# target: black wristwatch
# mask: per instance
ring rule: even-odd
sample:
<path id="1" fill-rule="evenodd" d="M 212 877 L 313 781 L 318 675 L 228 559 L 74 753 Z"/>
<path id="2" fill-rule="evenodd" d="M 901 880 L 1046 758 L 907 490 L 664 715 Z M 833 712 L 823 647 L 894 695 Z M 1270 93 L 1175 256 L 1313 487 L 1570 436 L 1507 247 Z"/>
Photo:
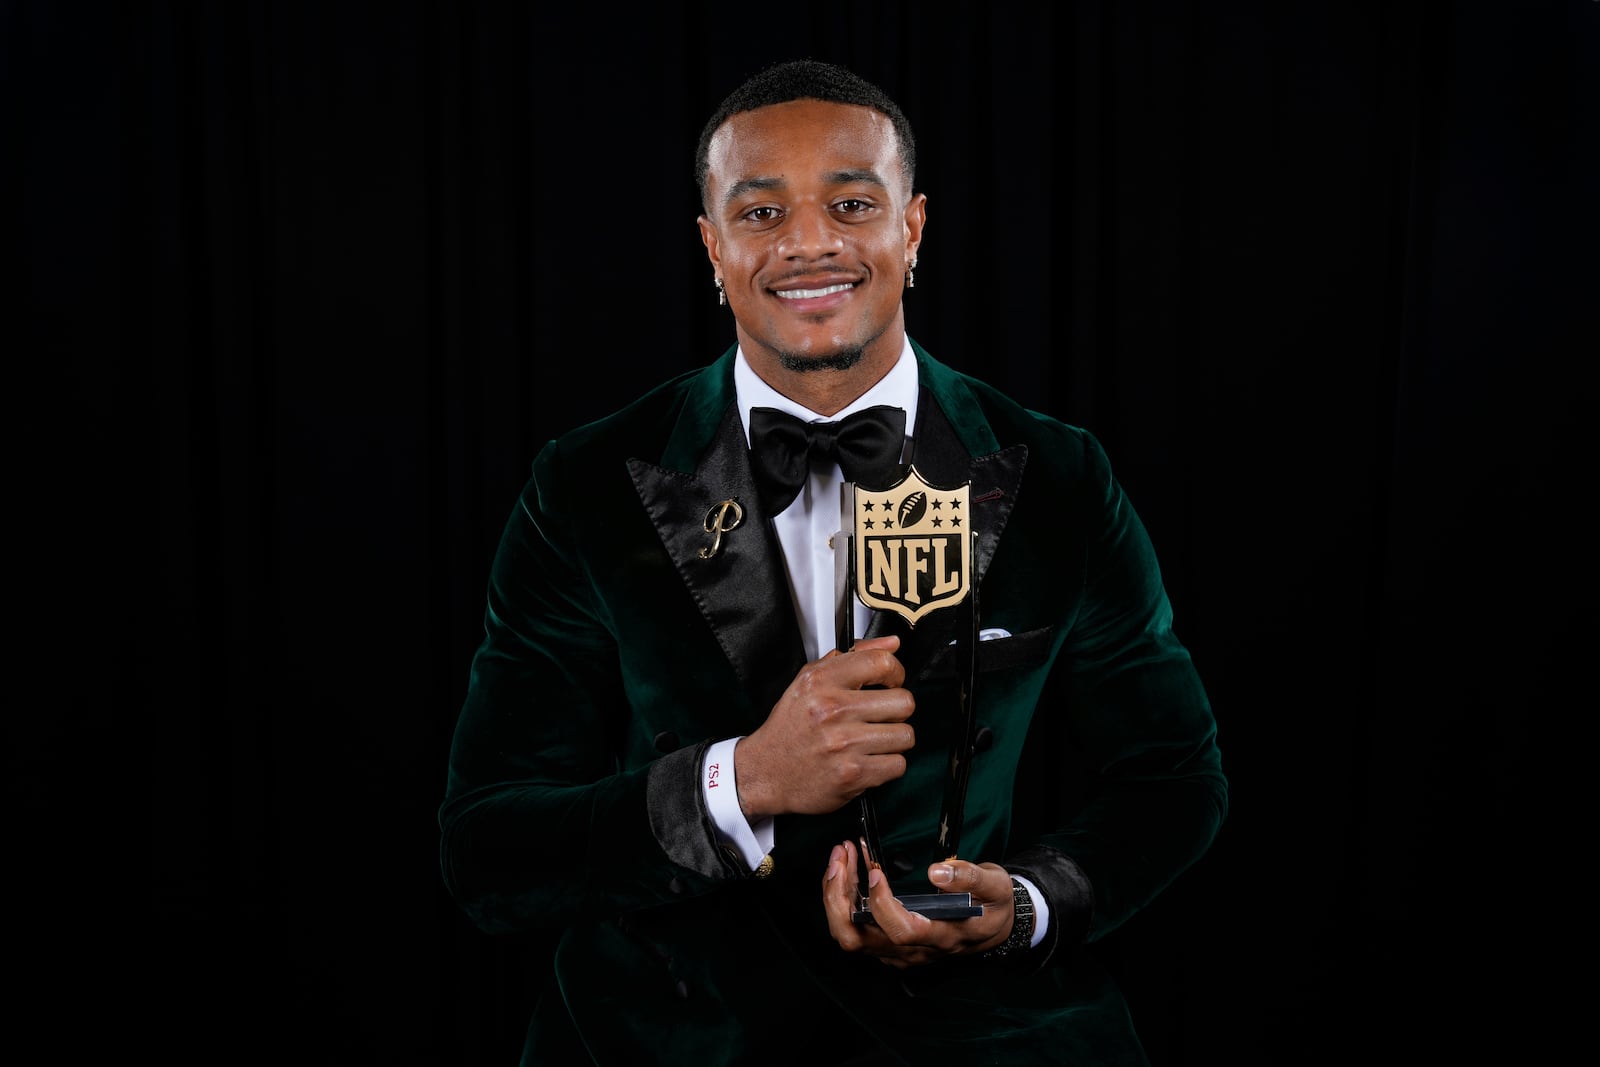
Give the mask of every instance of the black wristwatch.
<path id="1" fill-rule="evenodd" d="M 1035 925 L 1033 904 L 1029 891 L 1014 877 L 1012 881 L 1013 890 L 1014 920 L 1011 932 L 1003 943 L 983 953 L 981 958 L 987 960 L 1000 960 L 1021 956 L 1031 945 Z"/>

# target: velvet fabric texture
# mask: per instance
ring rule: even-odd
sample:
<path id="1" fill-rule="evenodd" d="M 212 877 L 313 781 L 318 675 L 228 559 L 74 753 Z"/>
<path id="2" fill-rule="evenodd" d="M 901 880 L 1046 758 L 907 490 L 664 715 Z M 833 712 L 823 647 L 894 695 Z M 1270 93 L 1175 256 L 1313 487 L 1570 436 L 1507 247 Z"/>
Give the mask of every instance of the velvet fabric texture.
<path id="1" fill-rule="evenodd" d="M 1015 635 L 980 645 L 976 719 L 992 743 L 973 760 L 961 856 L 997 862 L 1035 882 L 1050 903 L 1049 937 L 1017 967 L 963 960 L 902 972 L 841 952 L 828 935 L 819 889 L 831 845 L 856 835 L 853 804 L 830 816 L 779 816 L 771 877 L 758 879 L 718 840 L 701 791 L 699 764 L 709 743 L 755 730 L 804 661 L 777 542 L 756 495 L 732 386 L 734 352 L 546 445 L 508 520 L 490 578 L 485 628 L 455 735 L 440 818 L 442 874 L 454 898 L 485 932 L 559 929 L 552 984 L 530 1027 L 527 1063 L 554 1049 L 583 1049 L 596 1063 L 742 1063 L 775 1055 L 864 1056 L 909 1062 L 957 1053 L 963 1062 L 1139 1064 L 1146 1060 L 1122 997 L 1084 946 L 1128 921 L 1208 849 L 1226 813 L 1227 792 L 1210 704 L 1187 652 L 1175 636 L 1155 554 L 1093 435 L 1031 411 L 935 360 L 914 342 L 922 394 L 911 459 L 934 485 L 970 481 L 979 624 Z M 866 634 L 900 633 L 917 739 L 905 777 L 874 791 L 889 876 L 897 892 L 927 892 L 950 738 L 959 725 L 949 650 L 956 612 L 936 612 L 909 629 L 898 616 L 876 611 Z M 1026 814 L 1044 833 L 1013 841 L 1016 773 L 1036 715 L 1057 717 L 1083 780 L 1071 810 Z M 732 498 L 746 515 L 707 559 L 706 514 Z"/>

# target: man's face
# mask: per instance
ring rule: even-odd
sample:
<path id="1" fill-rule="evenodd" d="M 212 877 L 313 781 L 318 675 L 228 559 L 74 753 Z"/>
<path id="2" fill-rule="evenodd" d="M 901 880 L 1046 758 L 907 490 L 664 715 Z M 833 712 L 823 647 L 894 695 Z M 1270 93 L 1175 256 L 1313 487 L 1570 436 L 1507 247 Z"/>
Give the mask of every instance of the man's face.
<path id="1" fill-rule="evenodd" d="M 900 353 L 903 342 L 901 299 L 906 271 L 921 240 L 925 197 L 912 197 L 900 163 L 893 126 L 886 117 L 866 107 L 802 100 L 764 107 L 732 116 L 714 135 L 709 147 L 706 215 L 698 223 L 716 274 L 722 278 L 742 346 L 759 371 L 778 363 L 794 370 L 857 353 L 883 372 Z"/>

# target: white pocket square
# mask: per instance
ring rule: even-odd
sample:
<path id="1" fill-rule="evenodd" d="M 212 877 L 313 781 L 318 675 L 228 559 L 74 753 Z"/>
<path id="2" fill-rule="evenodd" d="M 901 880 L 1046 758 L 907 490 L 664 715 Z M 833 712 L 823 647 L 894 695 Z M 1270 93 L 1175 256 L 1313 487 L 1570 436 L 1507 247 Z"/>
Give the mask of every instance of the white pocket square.
<path id="1" fill-rule="evenodd" d="M 979 631 L 978 638 L 979 642 L 1011 637 L 1012 635 L 1008 630 L 1001 628 L 986 628 Z M 953 640 L 949 643 L 953 646 L 957 642 Z"/>

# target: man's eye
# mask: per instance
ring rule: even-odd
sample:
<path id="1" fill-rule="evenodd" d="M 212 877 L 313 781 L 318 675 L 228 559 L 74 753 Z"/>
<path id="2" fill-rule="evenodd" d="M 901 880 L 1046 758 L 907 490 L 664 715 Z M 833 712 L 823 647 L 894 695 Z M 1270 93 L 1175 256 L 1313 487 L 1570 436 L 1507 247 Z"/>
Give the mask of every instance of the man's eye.
<path id="1" fill-rule="evenodd" d="M 870 210 L 871 206 L 869 203 L 856 199 L 849 199 L 839 202 L 836 206 L 836 210 L 842 213 L 848 214 L 857 213 Z"/>
<path id="2" fill-rule="evenodd" d="M 756 207 L 745 213 L 745 218 L 751 221 L 760 222 L 772 221 L 778 217 L 780 213 L 776 207 L 764 206 L 766 207 Z"/>

